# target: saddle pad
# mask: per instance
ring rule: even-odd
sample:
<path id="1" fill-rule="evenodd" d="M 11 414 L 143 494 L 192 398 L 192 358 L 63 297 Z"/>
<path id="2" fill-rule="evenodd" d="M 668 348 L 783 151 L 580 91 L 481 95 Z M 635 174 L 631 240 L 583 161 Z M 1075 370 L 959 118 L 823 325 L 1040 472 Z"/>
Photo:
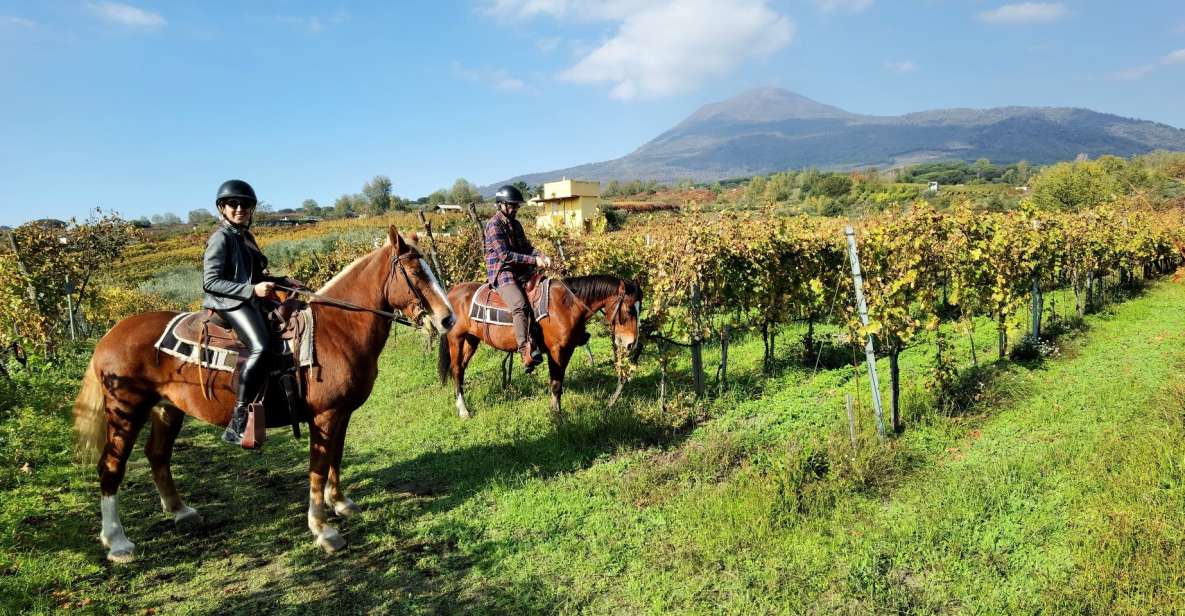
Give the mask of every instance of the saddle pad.
<path id="1" fill-rule="evenodd" d="M 511 313 L 503 303 L 496 291 L 490 293 L 488 283 L 480 286 L 474 294 L 470 305 L 469 316 L 473 321 L 495 325 L 511 325 L 513 321 Z M 548 316 L 551 279 L 546 277 L 538 283 L 536 297 L 531 306 L 535 321 L 540 321 Z M 488 304 L 485 300 L 488 294 L 491 300 Z"/>
<path id="2" fill-rule="evenodd" d="M 207 369 L 232 372 L 236 369 L 238 354 L 237 350 L 210 346 L 202 348 L 200 340 L 191 340 L 177 332 L 177 325 L 185 318 L 194 313 L 182 313 L 170 320 L 154 347 L 160 351 L 187 363 L 198 364 Z M 281 355 L 294 355 L 297 365 L 302 367 L 315 365 L 314 326 L 312 309 L 307 307 L 302 312 L 307 325 L 298 340 L 281 340 Z"/>

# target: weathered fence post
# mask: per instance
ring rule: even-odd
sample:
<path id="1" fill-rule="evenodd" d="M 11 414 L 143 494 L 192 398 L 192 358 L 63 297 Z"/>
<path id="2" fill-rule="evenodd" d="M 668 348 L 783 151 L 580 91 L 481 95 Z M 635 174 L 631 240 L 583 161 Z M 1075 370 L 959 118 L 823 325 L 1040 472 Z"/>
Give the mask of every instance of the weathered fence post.
<path id="1" fill-rule="evenodd" d="M 479 217 L 477 213 L 475 203 L 471 202 L 467 206 L 467 211 L 472 222 L 479 230 L 483 230 L 483 226 Z"/>
<path id="2" fill-rule="evenodd" d="M 428 220 L 423 210 L 418 210 L 418 215 L 425 230 L 429 243 L 429 254 L 434 272 L 439 276 L 441 283 L 447 288 L 449 283 L 447 274 L 441 267 L 437 253 L 431 221 Z"/>
<path id="3" fill-rule="evenodd" d="M 849 224 L 845 229 L 854 284 L 859 316 L 863 325 L 866 329 L 869 323 L 867 307 L 862 288 L 862 278 L 855 237 L 854 229 Z M 871 391 L 877 425 L 878 436 L 883 440 L 885 435 L 885 430 L 878 378 L 877 374 L 873 335 L 869 334 L 866 339 L 865 346 L 865 352 L 868 368 Z"/>
<path id="4" fill-rule="evenodd" d="M 7 238 L 9 243 L 19 270 L 26 280 L 26 290 L 28 298 L 37 312 L 41 312 L 36 290 L 33 284 L 28 270 L 21 257 L 15 241 L 13 231 L 8 231 Z"/>
<path id="5" fill-rule="evenodd" d="M 695 394 L 701 399 L 704 395 L 704 376 L 702 354 L 702 342 L 698 331 L 693 331 L 691 342 L 691 355 Z M 693 283 L 691 289 L 691 310 L 693 323 L 698 326 L 700 302 L 700 293 L 698 284 Z"/>

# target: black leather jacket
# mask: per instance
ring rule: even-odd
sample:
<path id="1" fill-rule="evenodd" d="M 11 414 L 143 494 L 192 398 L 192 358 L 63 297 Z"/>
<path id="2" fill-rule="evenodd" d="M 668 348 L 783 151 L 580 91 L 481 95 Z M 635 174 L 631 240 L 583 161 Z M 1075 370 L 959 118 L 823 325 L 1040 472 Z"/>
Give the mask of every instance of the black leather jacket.
<path id="1" fill-rule="evenodd" d="M 234 309 L 254 297 L 254 283 L 280 280 L 266 274 L 267 262 L 266 257 L 256 249 L 257 243 L 247 230 L 241 230 L 223 220 L 207 241 L 203 262 L 203 307 L 219 310 Z"/>

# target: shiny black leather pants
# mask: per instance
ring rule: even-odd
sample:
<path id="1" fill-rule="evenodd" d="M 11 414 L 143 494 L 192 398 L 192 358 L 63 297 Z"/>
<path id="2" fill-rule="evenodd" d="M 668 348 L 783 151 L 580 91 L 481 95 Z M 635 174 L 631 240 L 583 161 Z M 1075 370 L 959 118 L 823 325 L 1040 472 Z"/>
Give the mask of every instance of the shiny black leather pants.
<path id="1" fill-rule="evenodd" d="M 269 370 L 269 363 L 270 338 L 267 324 L 259 310 L 253 302 L 245 302 L 238 307 L 230 310 L 217 311 L 229 324 L 240 340 L 247 348 L 236 394 L 238 404 L 245 404 L 254 401 L 265 381 Z"/>

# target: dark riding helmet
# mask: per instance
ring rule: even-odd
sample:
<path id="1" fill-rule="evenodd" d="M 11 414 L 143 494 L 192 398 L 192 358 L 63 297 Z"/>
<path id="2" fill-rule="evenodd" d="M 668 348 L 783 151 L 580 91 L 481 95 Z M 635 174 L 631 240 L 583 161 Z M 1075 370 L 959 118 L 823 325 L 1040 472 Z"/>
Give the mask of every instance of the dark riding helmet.
<path id="1" fill-rule="evenodd" d="M 521 205 L 524 201 L 522 193 L 518 188 L 512 185 L 503 185 L 495 194 L 495 204 L 501 204 L 505 203 L 510 204 Z"/>
<path id="2" fill-rule="evenodd" d="M 219 187 L 216 198 L 216 205 L 220 205 L 223 200 L 234 198 L 249 202 L 253 204 L 257 203 L 257 199 L 256 194 L 252 187 L 246 182 L 238 179 L 224 181 Z"/>

